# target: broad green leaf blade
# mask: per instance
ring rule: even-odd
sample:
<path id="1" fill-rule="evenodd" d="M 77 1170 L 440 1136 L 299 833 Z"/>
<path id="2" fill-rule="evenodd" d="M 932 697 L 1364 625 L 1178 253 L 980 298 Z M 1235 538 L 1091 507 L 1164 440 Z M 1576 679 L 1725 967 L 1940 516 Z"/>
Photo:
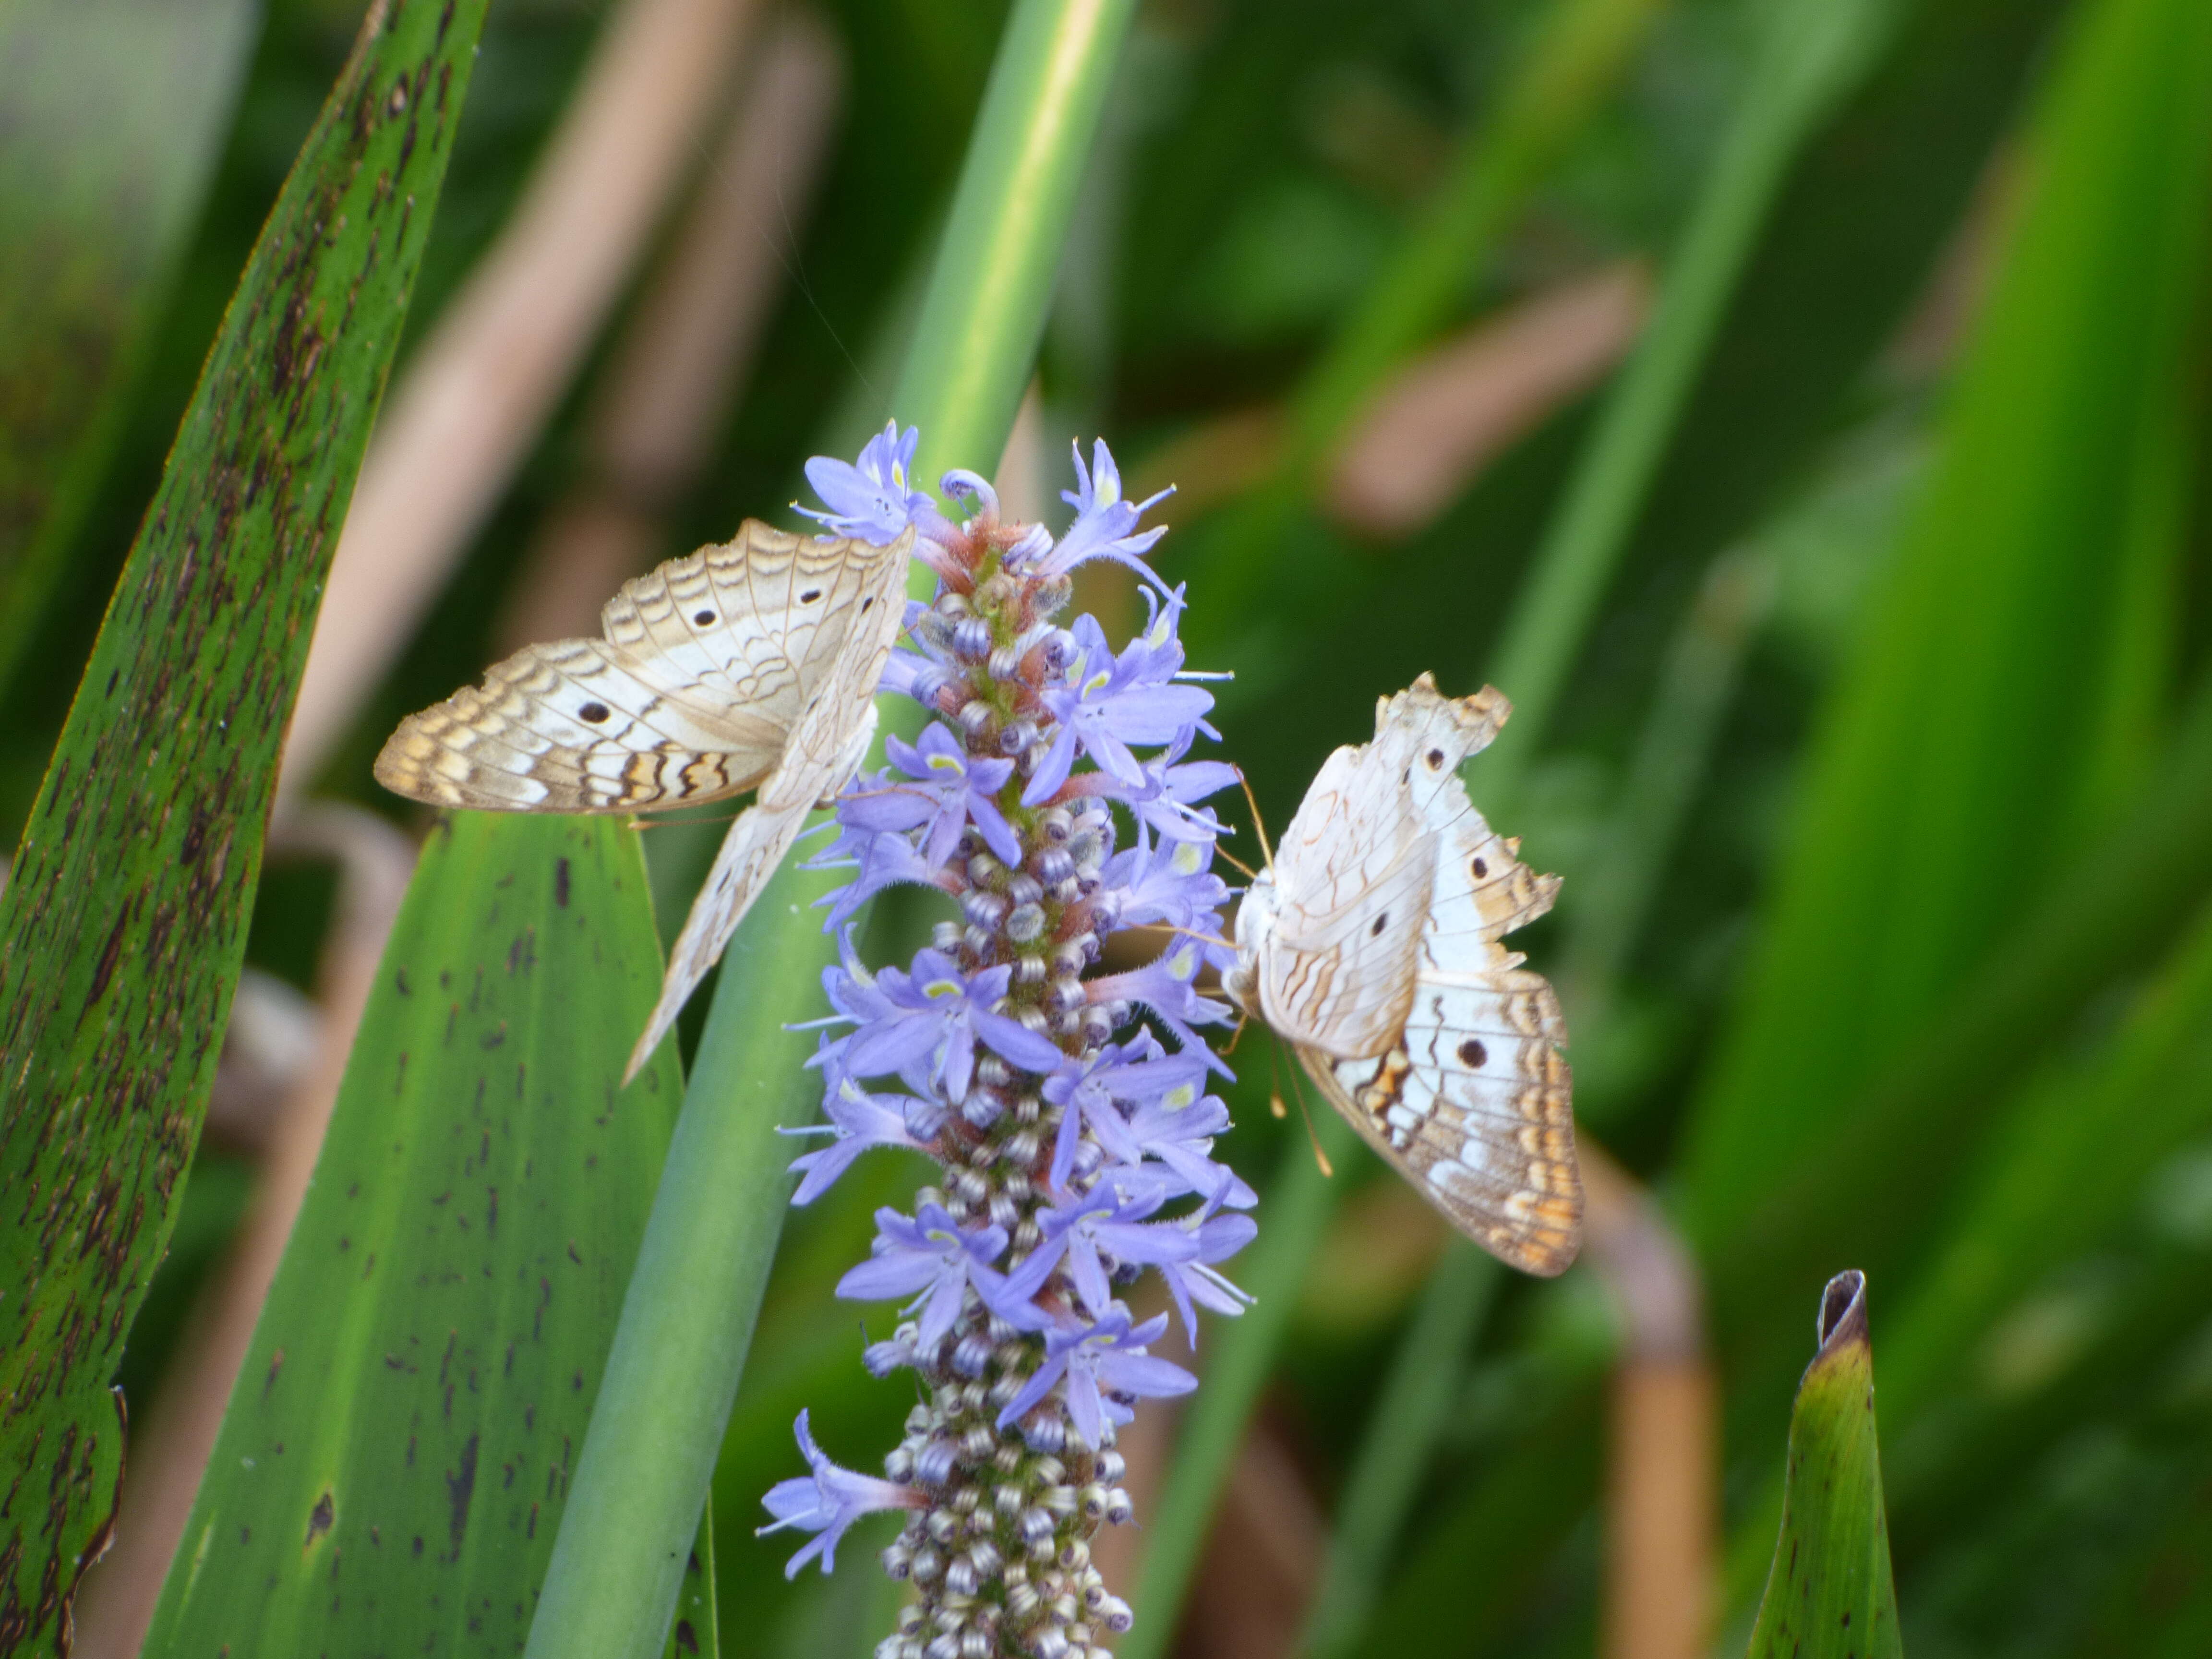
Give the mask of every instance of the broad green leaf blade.
<path id="1" fill-rule="evenodd" d="M 809 901 L 826 884 L 787 867 L 759 898 L 726 952 L 666 1170 L 577 1474 L 577 1490 L 528 1639 L 527 1659 L 649 1659 L 659 1652 L 678 1589 L 674 1567 L 702 1511 L 783 1220 L 788 1155 L 775 1130 L 815 1120 L 820 1081 L 782 1023 L 820 1013 L 819 975 L 834 951 Z M 923 434 L 917 476 L 929 481 L 955 465 L 989 474 L 1004 448 L 1045 321 L 1087 159 L 1134 9 L 1133 0 L 1017 0 L 995 60 L 892 410 Z"/>
<path id="2" fill-rule="evenodd" d="M 188 4 L 149 4 L 143 0 L 17 0 L 0 18 L 0 247 L 9 249 L 9 276 L 0 286 L 0 687 L 39 616 L 58 565 L 99 482 L 173 262 L 192 227 L 258 27 L 258 0 L 190 0 Z"/>
<path id="3" fill-rule="evenodd" d="M 0 1624 L 0 1655 L 43 1638 L 61 1613 L 112 1508 L 121 1441 L 106 1382 L 168 1229 L 195 1144 L 242 952 L 283 729 L 295 694 L 322 582 L 421 258 L 474 57 L 485 0 L 394 0 L 374 9 L 255 247 L 116 592 L 0 900 L 0 1193 L 12 1222 L 1 1245 L 0 1485 L 0 1604 L 23 1613 Z"/>
<path id="4" fill-rule="evenodd" d="M 657 994 L 659 956 L 635 832 L 605 820 L 462 814 L 440 822 L 410 889 L 368 1006 L 309 1193 L 264 1309 L 149 1636 L 147 1655 L 295 1656 L 327 1651 L 513 1654 L 520 1644 L 556 1533 L 682 1089 L 672 1049 L 622 1091 L 623 1062 Z"/>
<path id="5" fill-rule="evenodd" d="M 1779 1541 L 1750 1649 L 1752 1659 L 1902 1659 L 1880 1468 L 1863 1275 L 1853 1271 L 1837 1275 L 1823 1292 L 1819 1323 L 1819 1349 L 1801 1384 L 1789 1434 L 1788 1480 Z"/>
<path id="6" fill-rule="evenodd" d="M 1942 1026 L 1970 977 L 2108 828 L 2127 784 L 2144 774 L 2166 698 L 2176 606 L 2143 598 L 2173 591 L 2191 481 L 2171 463 L 2173 434 L 2193 429 L 2190 390 L 2204 359 L 2196 312 L 2207 276 L 2204 196 L 2212 181 L 2212 13 L 2188 0 L 2110 0 L 2081 17 L 2040 109 L 2026 167 L 2029 194 L 1956 393 L 1931 486 L 1826 714 L 1763 940 L 1690 1129 L 1686 1218 L 1714 1263 L 1716 1308 L 1725 1327 L 1758 1312 L 1768 1350 L 1778 1352 L 1781 1292 L 1837 1248 L 1876 1261 L 1919 1214 L 1865 1201 L 1864 1162 L 1832 1157 L 1855 1127 L 1852 1102 Z M 1989 1097 L 1969 1086 L 1944 1092 L 1887 1148 L 1925 1192 Z"/>

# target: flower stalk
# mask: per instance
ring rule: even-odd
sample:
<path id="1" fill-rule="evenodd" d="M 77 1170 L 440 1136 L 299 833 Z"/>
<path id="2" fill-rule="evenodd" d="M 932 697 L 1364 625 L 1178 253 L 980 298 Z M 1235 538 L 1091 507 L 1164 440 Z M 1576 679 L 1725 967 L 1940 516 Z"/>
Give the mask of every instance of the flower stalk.
<path id="1" fill-rule="evenodd" d="M 798 1158 L 796 1203 L 810 1203 L 868 1147 L 891 1144 L 928 1152 L 944 1170 L 907 1213 L 882 1209 L 872 1255 L 840 1282 L 839 1296 L 903 1304 L 896 1328 L 862 1355 L 873 1375 L 912 1370 L 924 1392 L 879 1480 L 838 1468 L 798 1429 L 812 1471 L 769 1492 L 771 1526 L 813 1533 L 788 1570 L 822 1559 L 862 1514 L 897 1508 L 908 1518 L 882 1562 L 915 1591 L 878 1659 L 1097 1659 L 1132 1617 L 1091 1561 L 1096 1532 L 1131 1519 L 1115 1436 L 1140 1399 L 1185 1394 L 1195 1379 L 1152 1352 L 1169 1316 L 1139 1321 L 1121 1297 L 1147 1269 L 1157 1273 L 1194 1341 L 1197 1307 L 1234 1315 L 1246 1300 L 1217 1268 L 1254 1236 L 1252 1190 L 1210 1154 L 1229 1118 L 1208 1078 L 1229 1073 L 1196 1031 L 1229 1014 L 1194 986 L 1203 969 L 1224 965 L 1221 912 L 1231 891 L 1211 867 L 1220 821 L 1200 803 L 1235 781 L 1227 764 L 1187 759 L 1212 701 L 1185 669 L 1176 631 L 1184 601 L 1143 558 L 1164 531 L 1137 527 L 1152 502 L 1128 503 L 1103 442 L 1087 469 L 1078 452 L 1073 524 L 1057 540 L 1041 526 L 1004 523 L 988 482 L 957 470 L 941 481 L 957 523 L 908 479 L 917 435 L 892 425 L 853 465 L 818 459 L 808 465 L 827 529 L 887 544 L 911 525 L 938 591 L 908 610 L 908 648 L 895 653 L 884 690 L 913 696 L 933 720 L 915 744 L 891 740 L 885 769 L 854 779 L 836 800 L 836 838 L 810 862 L 854 873 L 826 899 L 829 928 L 846 930 L 815 1058 L 824 1087 L 824 1143 Z M 933 886 L 958 905 L 908 967 L 867 968 L 852 947 L 848 919 L 872 895 L 896 882 Z M 1100 557 L 1133 567 L 1146 581 L 1151 622 L 1117 653 L 1088 616 L 1062 626 L 1075 567 Z M 1131 927 L 1164 930 L 1164 948 L 1142 967 L 1096 975 L 1109 935 Z"/>

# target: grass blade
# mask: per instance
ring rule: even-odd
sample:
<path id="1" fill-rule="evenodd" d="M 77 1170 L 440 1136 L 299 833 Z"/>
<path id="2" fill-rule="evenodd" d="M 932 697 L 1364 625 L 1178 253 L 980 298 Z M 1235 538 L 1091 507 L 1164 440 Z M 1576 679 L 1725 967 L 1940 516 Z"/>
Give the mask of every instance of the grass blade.
<path id="1" fill-rule="evenodd" d="M 781 1026 L 819 1012 L 818 974 L 832 953 L 810 901 L 827 879 L 786 869 L 754 907 L 726 954 L 665 1173 L 577 1474 L 577 1491 L 529 1637 L 528 1659 L 652 1659 L 669 1624 L 682 1548 L 702 1514 L 784 1215 L 788 1150 L 775 1128 L 812 1120 L 819 1079 L 801 1068 L 808 1048 Z M 1044 324 L 1083 170 L 1133 9 L 1133 0 L 1018 0 L 999 51 L 893 409 L 923 434 L 922 478 L 958 464 L 989 473 L 1006 442 Z"/>
<path id="2" fill-rule="evenodd" d="M 337 1649 L 510 1653 L 520 1640 L 554 1536 L 682 1085 L 672 1051 L 625 1091 L 618 1085 L 629 1046 L 658 994 L 657 951 L 635 832 L 602 818 L 501 818 L 471 812 L 441 821 L 410 889 L 368 1003 L 310 1191 L 271 1290 L 148 1638 L 146 1654 L 295 1655 Z"/>
<path id="3" fill-rule="evenodd" d="M 21 1611 L 0 1629 L 0 1654 L 48 1638 L 112 1510 L 121 1435 L 107 1387 L 125 1334 L 165 1241 L 195 1142 L 242 952 L 283 727 L 327 565 L 434 213 L 483 16 L 483 4 L 400 0 L 372 13 L 253 252 L 104 624 L 0 902 L 0 1039 L 8 1098 L 0 1122 L 0 1187 L 11 1215 L 38 1215 L 0 1245 L 0 1279 L 11 1291 L 0 1316 L 0 1480 L 11 1492 L 50 1495 L 7 1506 L 0 1533 L 0 1602 Z"/>
<path id="4" fill-rule="evenodd" d="M 0 238 L 10 252 L 10 278 L 0 287 L 0 686 L 5 685 L 105 469 L 171 270 L 192 226 L 219 151 L 259 21 L 257 0 L 205 0 L 164 8 L 26 0 L 0 18 Z"/>
<path id="5" fill-rule="evenodd" d="M 1492 796 L 1507 791 L 1543 736 L 1632 532 L 1757 238 L 1802 146 L 1870 65 L 1891 19 L 1889 0 L 1792 0 L 1771 18 L 1767 39 L 1680 242 L 1670 255 L 1659 296 L 1642 341 L 1612 393 L 1536 554 L 1490 678 L 1512 696 L 1516 714 L 1486 759 Z"/>
<path id="6" fill-rule="evenodd" d="M 1303 1650 L 1320 1659 L 1351 1651 L 1384 1580 L 1389 1557 L 1418 1494 L 1438 1435 L 1465 1374 L 1468 1350 L 1505 1273 L 1502 1266 L 1462 1239 L 1452 1243 L 1431 1279 L 1376 1401 L 1335 1515 L 1327 1562 L 1304 1633 Z"/>
<path id="7" fill-rule="evenodd" d="M 1773 1568 L 1750 1647 L 1755 1659 L 1902 1659 L 1880 1469 L 1863 1275 L 1850 1271 L 1832 1279 L 1822 1296 L 1818 1352 L 1801 1385 L 1790 1430 L 1788 1487 Z"/>
<path id="8" fill-rule="evenodd" d="M 1146 1532 L 1141 1572 L 1131 1599 L 1138 1620 L 1117 1646 L 1118 1659 L 1156 1659 L 1170 1650 L 1181 1607 L 1195 1571 L 1218 1497 L 1295 1310 L 1299 1290 L 1337 1198 L 1336 1189 L 1302 1135 L 1287 1138 L 1278 1173 L 1264 1191 L 1260 1238 L 1238 1259 L 1237 1281 L 1255 1300 L 1240 1317 L 1209 1336 L 1212 1349 L 1203 1381 L 1176 1437 L 1174 1458 Z M 1358 1144 L 1348 1125 L 1325 1111 L 1313 1119 L 1312 1130 L 1332 1166 L 1350 1158 Z"/>
<path id="9" fill-rule="evenodd" d="M 1662 0 L 1560 0 L 1551 9 L 1492 112 L 1468 131 L 1420 218 L 1380 277 L 1364 294 L 1292 393 L 1283 449 L 1258 493 L 1233 510 L 1205 573 L 1212 604 L 1224 616 L 1239 613 L 1261 593 L 1283 538 L 1326 472 L 1320 462 L 1344 436 L 1376 392 L 1409 355 L 1444 325 L 1488 269 L 1500 240 L 1565 148 L 1609 99 Z"/>
<path id="10" fill-rule="evenodd" d="M 2172 430 L 2188 430 L 2186 392 L 2203 359 L 2195 308 L 2207 272 L 2203 196 L 2212 178 L 2212 13 L 2176 0 L 2115 0 L 2083 15 L 2047 91 L 2033 140 L 2033 189 L 1957 393 L 1930 489 L 1830 706 L 1759 951 L 1688 1133 L 1685 1217 L 1713 1267 L 1717 1321 L 1732 1342 L 1759 1330 L 1763 1402 L 1783 1385 L 1786 1294 L 1838 1249 L 1888 1273 L 1903 1239 L 1924 1239 L 1925 1215 L 1993 1097 L 1986 1079 L 1960 1060 L 2015 1066 L 2035 1051 L 1996 1052 L 1991 1036 L 2022 1036 L 2021 1011 L 2094 986 L 2058 957 L 2051 929 L 2023 935 L 2019 918 L 2039 914 L 2112 965 L 2112 945 L 2136 927 L 2160 938 L 2179 921 L 2166 881 L 2195 867 L 2193 851 L 2145 824 L 2147 865 L 2099 859 L 2081 887 L 2127 900 L 2113 915 L 2091 916 L 2051 873 L 2084 835 L 2109 835 L 2123 779 L 2142 777 L 2161 716 L 2175 607 L 2142 602 L 2176 579 L 2187 481 L 2169 465 Z M 2198 774 L 2194 762 L 2158 781 L 2160 811 L 2186 815 Z M 2166 913 L 2146 916 L 2141 900 L 2154 890 Z"/>
<path id="11" fill-rule="evenodd" d="M 1954 402 L 1934 482 L 1829 712 L 1755 968 L 1689 1133 L 1690 1225 L 1729 1273 L 1772 1265 L 1732 1244 L 1781 1179 L 1822 1164 L 1850 1100 L 1918 1036 L 2020 912 L 2046 890 L 2053 860 L 2108 814 L 2114 768 L 2134 768 L 2157 705 L 2141 689 L 2166 655 L 2158 635 L 2171 623 L 2125 593 L 2165 590 L 2182 547 L 2170 509 L 2181 481 L 2158 462 L 2192 373 L 2192 301 L 2203 287 L 2203 189 L 2212 166 L 2212 49 L 2204 9 L 2164 0 L 2127 0 L 2088 12 L 2058 70 L 2035 135 L 2033 192 Z M 2120 543 L 2140 573 L 2120 580 L 2114 525 L 2147 526 Z M 1882 1229 L 1890 1210 L 1874 1205 L 1862 1224 Z"/>

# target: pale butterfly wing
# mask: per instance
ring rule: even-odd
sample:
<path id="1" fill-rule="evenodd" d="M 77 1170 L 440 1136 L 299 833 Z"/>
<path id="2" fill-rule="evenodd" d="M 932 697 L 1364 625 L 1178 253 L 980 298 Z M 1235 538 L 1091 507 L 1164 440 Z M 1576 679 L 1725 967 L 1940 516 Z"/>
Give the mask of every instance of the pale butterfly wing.
<path id="1" fill-rule="evenodd" d="M 434 805 L 489 810 L 607 813 L 712 802 L 754 787 L 778 763 L 807 698 L 847 656 L 897 625 L 910 533 L 891 546 L 794 536 L 749 520 L 730 544 L 705 548 L 629 582 L 602 611 L 605 637 L 532 646 L 491 668 L 483 682 L 403 721 L 376 760 L 376 777 L 394 792 Z"/>
<path id="2" fill-rule="evenodd" d="M 671 954 L 661 996 L 630 1058 L 624 1080 L 635 1075 L 669 1030 L 691 992 L 720 955 L 744 915 L 793 844 L 810 810 L 833 796 L 861 764 L 876 729 L 875 693 L 904 616 L 895 588 L 885 603 L 870 609 L 870 616 L 882 619 L 849 643 L 827 682 L 811 690 L 799 710 L 780 762 L 761 784 L 756 800 L 732 825 Z M 902 568 L 908 534 L 897 546 Z"/>
<path id="3" fill-rule="evenodd" d="M 886 547 L 858 540 L 798 537 L 749 520 L 730 544 L 705 548 L 627 583 L 601 613 L 605 637 L 532 647 L 490 669 L 484 682 L 404 721 L 376 761 L 376 777 L 394 792 L 440 806 L 562 812 L 631 811 L 710 802 L 758 786 L 757 799 L 734 822 L 672 954 L 660 1000 L 631 1058 L 628 1077 L 641 1067 L 790 847 L 810 807 L 836 791 L 860 763 L 874 729 L 873 696 L 900 626 L 911 529 Z"/>
<path id="4" fill-rule="evenodd" d="M 1497 941 L 1551 907 L 1558 878 L 1533 874 L 1473 807 L 1456 775 L 1460 763 L 1493 738 L 1510 708 L 1493 690 L 1457 701 L 1443 698 L 1425 674 L 1409 690 L 1378 703 L 1376 740 L 1330 757 L 1285 838 L 1294 844 L 1245 902 L 1262 900 L 1254 927 L 1238 919 L 1242 959 L 1230 988 L 1294 1043 L 1302 1063 L 1352 1127 L 1461 1231 L 1517 1268 L 1548 1276 L 1565 1270 L 1578 1249 L 1581 1196 L 1575 1161 L 1564 1024 L 1551 987 Z M 1328 975 L 1292 918 L 1305 913 L 1316 895 L 1327 895 L 1335 914 L 1391 918 L 1386 935 L 1410 915 L 1412 926 L 1388 995 L 1371 991 L 1359 1007 L 1402 1010 L 1380 1031 L 1371 1016 L 1329 1024 L 1278 1019 L 1269 988 Z M 1408 842 L 1425 848 L 1429 884 L 1412 911 L 1387 878 L 1407 866 Z M 1346 787 L 1361 791 L 1352 806 L 1342 804 Z"/>

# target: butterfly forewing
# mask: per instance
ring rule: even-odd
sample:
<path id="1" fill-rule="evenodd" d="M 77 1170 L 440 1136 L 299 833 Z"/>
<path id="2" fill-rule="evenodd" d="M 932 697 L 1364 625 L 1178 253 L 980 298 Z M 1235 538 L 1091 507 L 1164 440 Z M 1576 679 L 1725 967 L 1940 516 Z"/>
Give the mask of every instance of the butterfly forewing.
<path id="1" fill-rule="evenodd" d="M 702 550 L 628 583 L 603 611 L 604 638 L 534 645 L 490 669 L 484 682 L 404 721 L 377 759 L 376 775 L 390 789 L 433 805 L 482 809 L 586 812 L 648 810 L 714 800 L 751 788 L 778 763 L 810 690 L 825 684 L 854 639 L 872 640 L 899 607 L 908 541 L 878 548 L 861 541 L 801 538 L 749 520 L 731 544 Z"/>

